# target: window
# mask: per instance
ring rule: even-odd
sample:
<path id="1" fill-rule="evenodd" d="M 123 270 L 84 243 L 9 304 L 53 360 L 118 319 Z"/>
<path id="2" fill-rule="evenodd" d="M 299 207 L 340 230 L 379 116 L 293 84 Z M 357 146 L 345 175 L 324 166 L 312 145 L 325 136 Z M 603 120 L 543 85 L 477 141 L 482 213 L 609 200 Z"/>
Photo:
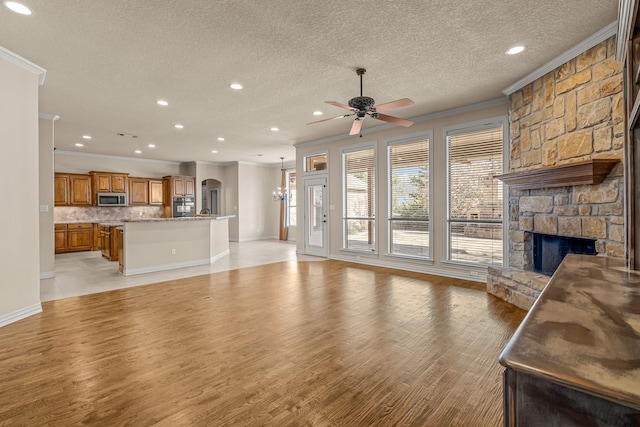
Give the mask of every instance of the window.
<path id="1" fill-rule="evenodd" d="M 447 190 L 448 198 L 446 219 L 447 223 L 447 259 L 451 261 L 480 264 L 503 264 L 503 201 L 502 184 L 492 176 L 503 174 L 503 122 L 499 121 L 473 130 L 446 130 L 447 160 Z"/>
<path id="2" fill-rule="evenodd" d="M 296 173 L 289 171 L 287 174 L 288 201 L 288 205 L 287 226 L 295 226 L 297 221 L 296 200 Z"/>
<path id="3" fill-rule="evenodd" d="M 367 148 L 343 153 L 343 249 L 358 251 L 375 252 L 375 148 Z"/>
<path id="4" fill-rule="evenodd" d="M 304 172 L 326 171 L 327 167 L 327 153 L 322 153 L 304 157 Z"/>
<path id="5" fill-rule="evenodd" d="M 429 147 L 430 135 L 419 140 L 407 142 L 390 142 L 387 148 L 388 174 L 387 178 L 388 186 L 388 212 L 389 254 L 430 259 L 430 237 L 429 214 L 430 210 L 429 195 Z"/>

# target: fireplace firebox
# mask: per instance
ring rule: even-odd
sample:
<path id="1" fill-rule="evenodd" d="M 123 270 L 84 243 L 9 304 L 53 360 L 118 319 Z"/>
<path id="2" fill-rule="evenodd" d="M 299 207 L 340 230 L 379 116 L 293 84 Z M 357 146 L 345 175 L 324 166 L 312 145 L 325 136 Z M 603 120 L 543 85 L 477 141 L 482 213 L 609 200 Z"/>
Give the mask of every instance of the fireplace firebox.
<path id="1" fill-rule="evenodd" d="M 552 276 L 555 271 L 567 254 L 575 254 L 596 255 L 595 245 L 596 239 L 591 239 L 536 233 L 531 233 L 533 244 L 533 270 L 539 273 Z"/>

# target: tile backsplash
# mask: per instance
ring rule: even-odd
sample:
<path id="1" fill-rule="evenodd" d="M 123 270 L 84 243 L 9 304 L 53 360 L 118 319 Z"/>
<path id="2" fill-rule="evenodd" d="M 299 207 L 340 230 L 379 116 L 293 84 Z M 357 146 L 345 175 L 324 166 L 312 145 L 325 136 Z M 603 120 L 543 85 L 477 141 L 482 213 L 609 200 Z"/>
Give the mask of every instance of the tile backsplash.
<path id="1" fill-rule="evenodd" d="M 79 221 L 94 222 L 114 221 L 128 219 L 153 218 L 160 218 L 164 215 L 162 206 L 131 206 L 127 207 L 54 207 L 54 222 L 75 222 Z"/>

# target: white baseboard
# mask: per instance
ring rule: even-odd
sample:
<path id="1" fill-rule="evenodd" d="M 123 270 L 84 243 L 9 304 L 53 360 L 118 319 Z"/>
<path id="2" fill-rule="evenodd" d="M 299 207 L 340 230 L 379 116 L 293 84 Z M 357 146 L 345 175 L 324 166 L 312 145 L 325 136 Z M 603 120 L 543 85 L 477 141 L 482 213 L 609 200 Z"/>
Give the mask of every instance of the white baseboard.
<path id="1" fill-rule="evenodd" d="M 128 276 L 156 272 L 180 268 L 191 267 L 203 265 L 208 265 L 211 263 L 210 259 L 201 259 L 187 262 L 167 264 L 157 265 L 152 266 L 148 267 L 144 267 L 131 269 L 124 269 L 123 274 L 124 276 Z"/>
<path id="2" fill-rule="evenodd" d="M 40 275 L 40 279 L 48 279 L 55 278 L 55 273 L 54 271 L 51 271 L 47 272 L 41 272 Z"/>
<path id="3" fill-rule="evenodd" d="M 463 271 L 448 270 L 430 267 L 431 266 L 422 266 L 407 264 L 397 264 L 392 262 L 377 260 L 379 259 L 361 257 L 358 259 L 346 256 L 332 254 L 328 257 L 332 259 L 380 267 L 396 269 L 420 273 L 431 274 L 439 276 L 447 277 L 471 281 L 482 283 L 486 283 L 486 273 L 480 273 L 476 276 L 471 276 L 468 271 L 461 272 Z"/>
<path id="4" fill-rule="evenodd" d="M 210 259 L 210 263 L 213 263 L 218 260 L 224 257 L 225 256 L 230 254 L 230 250 L 228 248 L 227 250 L 211 258 Z"/>
<path id="5" fill-rule="evenodd" d="M 38 303 L 33 305 L 5 315 L 0 316 L 0 327 L 2 327 L 10 324 L 30 316 L 42 312 L 42 307 L 40 303 Z"/>
<path id="6" fill-rule="evenodd" d="M 270 240 L 278 240 L 278 236 L 268 236 L 264 237 L 244 238 L 234 240 L 230 239 L 231 241 L 240 242 L 240 243 L 245 242 L 253 241 Z"/>

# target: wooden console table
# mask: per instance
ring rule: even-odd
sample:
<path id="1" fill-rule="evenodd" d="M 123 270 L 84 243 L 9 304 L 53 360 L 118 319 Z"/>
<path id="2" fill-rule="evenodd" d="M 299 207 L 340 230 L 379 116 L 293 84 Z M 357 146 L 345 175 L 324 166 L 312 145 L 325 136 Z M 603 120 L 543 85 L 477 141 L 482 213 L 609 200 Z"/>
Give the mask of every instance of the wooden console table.
<path id="1" fill-rule="evenodd" d="M 505 366 L 504 381 L 504 426 L 640 426 L 640 271 L 628 271 L 624 259 L 568 254 L 500 356 L 500 363 Z"/>

